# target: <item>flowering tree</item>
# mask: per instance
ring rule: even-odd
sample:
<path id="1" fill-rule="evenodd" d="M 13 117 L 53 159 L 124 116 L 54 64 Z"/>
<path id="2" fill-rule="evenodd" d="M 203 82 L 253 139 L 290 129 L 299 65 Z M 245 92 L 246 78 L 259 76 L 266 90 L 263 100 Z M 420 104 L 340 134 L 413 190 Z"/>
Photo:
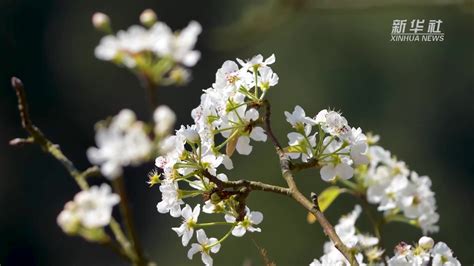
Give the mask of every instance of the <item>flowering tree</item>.
<path id="1" fill-rule="evenodd" d="M 125 259 L 136 265 L 153 265 L 144 254 L 135 231 L 124 184 L 123 167 L 139 165 L 155 159 L 156 168 L 151 171 L 148 182 L 150 187 L 158 186 L 162 199 L 157 205 L 157 211 L 181 220 L 171 229 L 176 232 L 183 246 L 188 247 L 187 256 L 191 260 L 198 252 L 204 265 L 213 265 L 212 254 L 219 252 L 226 239 L 262 231 L 264 216 L 261 211 L 252 211 L 246 199 L 254 192 L 268 192 L 284 196 L 306 209 L 309 223 L 318 222 L 329 239 L 324 246 L 324 254 L 309 265 L 461 265 L 447 245 L 425 235 L 413 245 L 402 242 L 396 246 L 393 255 L 382 246 L 381 227 L 390 222 L 401 222 L 420 228 L 424 235 L 438 231 L 439 216 L 429 177 L 419 175 L 378 144 L 379 136 L 364 133 L 361 128 L 351 126 L 339 112 L 325 109 L 314 115 L 307 115 L 302 107 L 296 106 L 293 111 L 284 114 L 291 127 L 287 143 L 277 139 L 272 130 L 271 115 L 271 103 L 266 97 L 280 79 L 270 66 L 276 63 L 275 54 L 265 58 L 260 54 L 248 60 L 225 61 L 217 71 L 215 82 L 201 94 L 201 104 L 190 112 L 195 124 L 181 126 L 173 133 L 176 116 L 168 106 L 157 106 L 156 89 L 161 86 L 186 84 L 191 79 L 190 69 L 200 59 L 200 53 L 193 49 L 201 29 L 200 23 L 192 22 L 183 30 L 174 33 L 164 22 L 157 21 L 154 11 L 146 10 L 139 16 L 143 26 L 133 26 L 125 31 L 113 32 L 109 19 L 105 14 L 98 13 L 93 16 L 93 25 L 106 34 L 95 50 L 96 57 L 126 68 L 137 76 L 148 93 L 153 114 L 151 122 L 138 121 L 133 111 L 126 109 L 96 125 L 96 146 L 87 150 L 88 159 L 94 166 L 80 172 L 63 153 L 59 146 L 50 141 L 31 121 L 23 85 L 19 78 L 12 78 L 12 85 L 17 93 L 22 124 L 29 137 L 11 140 L 12 145 L 35 143 L 62 163 L 82 190 L 63 209 L 56 220 L 65 233 L 108 246 Z M 283 187 L 248 179 L 237 179 L 232 176 L 233 157 L 252 154 L 254 141 L 265 142 L 269 139 L 275 150 L 282 176 L 287 185 Z M 343 192 L 352 195 L 360 202 L 351 213 L 343 216 L 334 227 L 323 213 Z M 304 170 L 317 172 L 329 186 L 308 197 L 300 192 L 294 176 Z M 360 232 L 355 223 L 362 212 L 367 213 L 374 232 Z M 102 175 L 112 184 L 113 190 L 107 183 L 90 187 L 87 178 L 94 175 Z M 219 237 L 208 237 L 206 230 L 210 227 L 225 227 L 228 231 Z M 123 226 L 112 215 L 113 207 L 119 204 Z M 379 213 L 373 213 L 369 205 L 375 205 Z M 197 198 L 200 203 L 192 204 L 189 198 Z"/>

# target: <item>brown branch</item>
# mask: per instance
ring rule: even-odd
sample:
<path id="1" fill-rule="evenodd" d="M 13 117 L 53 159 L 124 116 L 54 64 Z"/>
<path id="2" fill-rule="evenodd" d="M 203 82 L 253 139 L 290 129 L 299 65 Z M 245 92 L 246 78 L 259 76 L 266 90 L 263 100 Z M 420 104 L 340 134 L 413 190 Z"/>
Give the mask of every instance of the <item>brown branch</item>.
<path id="1" fill-rule="evenodd" d="M 69 173 L 76 181 L 82 190 L 88 189 L 88 185 L 84 178 L 88 175 L 92 175 L 92 171 L 88 171 L 87 175 L 78 171 L 74 165 L 63 153 L 58 145 L 53 143 L 48 139 L 45 136 L 32 122 L 30 118 L 29 109 L 23 84 L 20 79 L 13 76 L 11 80 L 12 86 L 16 92 L 18 100 L 18 108 L 20 115 L 22 127 L 25 129 L 30 136 L 25 141 L 17 139 L 10 141 L 10 144 L 15 145 L 27 143 L 37 143 L 45 152 L 50 154 L 58 160 L 66 169 Z"/>
<path id="2" fill-rule="evenodd" d="M 319 162 L 317 159 L 312 159 L 307 162 L 299 163 L 292 163 L 290 164 L 290 168 L 293 172 L 297 172 L 305 169 L 314 168 L 318 168 L 320 167 Z"/>
<path id="3" fill-rule="evenodd" d="M 236 181 L 231 181 L 223 182 L 223 186 L 232 188 L 247 187 L 253 191 L 266 191 L 289 196 L 291 191 L 287 188 L 282 187 L 268 184 L 256 181 L 240 180 Z"/>
<path id="4" fill-rule="evenodd" d="M 264 100 L 264 104 L 266 108 L 264 120 L 266 132 L 272 141 L 274 145 L 279 158 L 282 176 L 288 184 L 290 196 L 315 216 L 323 229 L 325 234 L 330 238 L 334 245 L 344 256 L 350 263 L 352 265 L 359 265 L 353 253 L 341 240 L 330 223 L 322 212 L 317 204 L 314 204 L 303 195 L 299 190 L 294 180 L 289 157 L 283 151 L 282 147 L 273 133 L 270 120 L 271 112 L 271 107 L 268 101 Z"/>
<path id="5" fill-rule="evenodd" d="M 58 145 L 52 142 L 42 133 L 40 129 L 33 124 L 30 117 L 26 95 L 22 81 L 16 77 L 12 77 L 11 82 L 13 88 L 15 89 L 18 100 L 18 108 L 20 115 L 22 127 L 26 130 L 29 135 L 29 137 L 25 139 L 18 138 L 10 141 L 10 145 L 18 146 L 27 143 L 37 143 L 43 150 L 43 151 L 51 155 L 63 165 L 71 176 L 74 178 L 81 190 L 87 190 L 89 186 L 86 180 L 87 177 L 100 175 L 99 167 L 95 166 L 91 167 L 82 172 L 77 169 L 72 162 L 64 154 Z M 124 235 L 120 226 L 116 220 L 112 217 L 110 224 L 110 226 L 117 240 L 120 243 L 123 253 L 128 255 L 127 256 L 130 261 L 135 261 L 137 256 L 130 248 L 130 243 Z"/>
<path id="6" fill-rule="evenodd" d="M 146 260 L 143 256 L 138 238 L 138 235 L 135 229 L 133 219 L 128 202 L 129 202 L 125 187 L 124 181 L 122 176 L 121 176 L 113 180 L 112 185 L 114 186 L 114 190 L 120 195 L 120 201 L 119 205 L 122 216 L 128 233 L 128 237 L 132 240 L 131 243 L 136 255 L 136 259 L 135 263 L 138 265 L 145 265 L 147 264 Z"/>
<path id="7" fill-rule="evenodd" d="M 151 120 L 149 121 L 153 121 L 153 114 L 158 105 L 157 96 L 157 86 L 149 75 L 150 74 L 143 73 L 138 75 L 141 85 L 145 88 L 148 100 L 150 112 L 150 116 Z"/>

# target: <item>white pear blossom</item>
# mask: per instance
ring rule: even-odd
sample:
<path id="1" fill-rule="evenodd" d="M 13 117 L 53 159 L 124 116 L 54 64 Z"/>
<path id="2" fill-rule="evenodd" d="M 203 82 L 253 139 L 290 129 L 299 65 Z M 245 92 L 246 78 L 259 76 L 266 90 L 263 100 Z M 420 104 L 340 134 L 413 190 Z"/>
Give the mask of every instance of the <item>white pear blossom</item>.
<path id="1" fill-rule="evenodd" d="M 247 231 L 252 232 L 261 232 L 261 229 L 253 226 L 260 224 L 263 220 L 263 215 L 261 212 L 255 211 L 251 211 L 247 206 L 245 210 L 246 214 L 242 221 L 239 221 L 232 231 L 232 235 L 239 237 L 243 236 Z M 232 215 L 226 213 L 225 218 L 226 222 L 232 223 L 236 223 L 236 217 Z"/>
<path id="2" fill-rule="evenodd" d="M 369 159 L 367 154 L 368 152 L 368 141 L 366 136 L 362 133 L 362 129 L 360 128 L 352 128 L 350 133 L 347 139 L 351 145 L 350 146 L 350 156 L 355 165 L 364 165 L 369 163 Z"/>
<path id="3" fill-rule="evenodd" d="M 306 162 L 314 156 L 314 152 L 313 150 L 316 145 L 316 134 L 311 135 L 311 126 L 305 126 L 305 130 L 304 134 L 297 132 L 290 132 L 287 136 L 289 140 L 288 144 L 291 149 L 288 154 L 291 159 L 297 159 L 301 156 L 302 162 Z"/>
<path id="4" fill-rule="evenodd" d="M 379 146 L 371 146 L 368 151 L 367 155 L 370 161 L 368 170 L 363 175 L 364 179 L 363 182 L 367 189 L 367 200 L 371 203 L 378 204 L 378 210 L 384 212 L 386 216 L 391 215 L 395 215 L 400 212 L 406 218 L 415 222 L 422 230 L 424 234 L 435 232 L 439 230 L 437 223 L 439 219 L 439 215 L 436 211 L 437 208 L 434 193 L 431 189 L 431 179 L 427 176 L 420 176 L 415 172 L 409 170 L 404 162 L 392 157 L 389 151 L 385 150 Z"/>
<path id="5" fill-rule="evenodd" d="M 213 266 L 213 260 L 210 254 L 213 253 L 217 253 L 220 249 L 221 245 L 216 238 L 208 238 L 204 230 L 200 228 L 197 232 L 197 237 L 198 243 L 193 243 L 187 254 L 188 257 L 191 261 L 195 253 L 200 252 L 202 261 L 206 266 Z"/>
<path id="6" fill-rule="evenodd" d="M 354 171 L 352 164 L 353 162 L 349 156 L 343 155 L 338 155 L 338 153 L 347 153 L 349 147 L 345 146 L 346 145 L 343 141 L 336 140 L 330 137 L 326 137 L 323 142 L 323 144 L 326 148 L 323 153 L 327 155 L 326 157 L 320 160 L 320 164 L 323 165 L 320 170 L 321 177 L 324 181 L 328 182 L 338 178 L 345 180 L 352 178 Z"/>
<path id="7" fill-rule="evenodd" d="M 173 230 L 177 233 L 179 237 L 182 237 L 182 242 L 183 246 L 187 246 L 187 245 L 192 237 L 194 232 L 194 228 L 198 220 L 198 219 L 201 209 L 199 204 L 197 204 L 192 210 L 190 205 L 186 205 L 182 210 L 181 215 L 183 219 L 183 220 L 182 224 L 178 227 L 173 227 L 172 230 Z"/>
<path id="8" fill-rule="evenodd" d="M 266 67 L 261 67 L 259 71 L 260 75 L 260 77 L 258 80 L 258 86 L 264 91 L 268 90 L 269 88 L 274 86 L 278 84 L 279 78 L 277 74 L 273 72 L 273 70 L 269 67 L 264 66 Z"/>
<path id="9" fill-rule="evenodd" d="M 239 67 L 234 61 L 227 60 L 223 64 L 221 68 L 217 70 L 216 74 L 216 78 L 215 82 L 212 87 L 218 90 L 222 90 L 222 93 L 227 94 L 227 96 L 232 96 L 232 94 L 237 94 L 236 90 L 238 90 L 242 86 L 246 88 L 249 88 L 253 86 L 254 78 L 251 73 L 239 68 Z"/>
<path id="10" fill-rule="evenodd" d="M 113 117 L 109 125 L 105 126 L 102 122 L 98 124 L 95 137 L 98 148 L 92 147 L 87 150 L 87 155 L 91 163 L 101 165 L 101 173 L 109 179 L 114 179 L 122 174 L 122 167 L 133 165 L 137 165 L 146 161 L 152 150 L 153 145 L 146 132 L 144 123 L 136 120 L 135 114 L 130 110 L 124 108 L 117 116 Z"/>
<path id="11" fill-rule="evenodd" d="M 316 121 L 315 120 L 311 118 L 306 116 L 305 112 L 301 106 L 297 105 L 292 113 L 285 111 L 285 115 L 288 122 L 295 128 L 299 126 L 310 125 L 315 125 Z"/>
<path id="12" fill-rule="evenodd" d="M 320 173 L 323 180 L 327 182 L 335 180 L 337 178 L 344 180 L 352 178 L 354 174 L 354 167 L 361 165 L 369 164 L 368 151 L 368 143 L 367 138 L 360 128 L 351 128 L 348 124 L 346 119 L 338 113 L 334 111 L 322 110 L 313 118 L 307 116 L 304 110 L 299 106 L 295 106 L 293 113 L 285 112 L 286 119 L 296 131 L 288 134 L 289 142 L 289 146 L 286 150 L 291 159 L 297 159 L 301 156 L 302 162 L 307 162 L 311 159 L 316 159 L 321 168 Z M 316 125 L 318 127 L 315 133 L 311 133 Z"/>
<path id="13" fill-rule="evenodd" d="M 177 217 L 181 216 L 181 205 L 184 204 L 179 194 L 179 190 L 178 183 L 167 179 L 162 181 L 162 182 L 159 188 L 162 194 L 162 201 L 157 204 L 157 208 L 158 212 L 163 213 L 167 213 L 169 212 L 172 217 Z"/>
<path id="14" fill-rule="evenodd" d="M 85 228 L 91 229 L 103 227 L 109 224 L 112 216 L 112 208 L 120 201 L 120 197 L 117 194 L 111 193 L 111 188 L 107 184 L 103 184 L 99 187 L 94 185 L 87 190 L 82 191 L 76 194 L 73 201 L 68 202 L 65 206 L 65 208 L 59 215 L 57 221 L 58 223 L 65 232 L 69 232 L 79 225 Z"/>
<path id="15" fill-rule="evenodd" d="M 246 106 L 242 106 L 238 108 L 233 112 L 230 112 L 227 116 L 222 118 L 222 123 L 219 128 L 223 130 L 222 132 L 221 133 L 223 137 L 228 138 L 237 138 L 236 149 L 239 154 L 245 155 L 249 155 L 252 151 L 253 148 L 250 144 L 250 139 L 257 141 L 266 141 L 267 137 L 263 129 L 264 128 L 252 126 L 252 123 L 259 118 L 259 112 L 253 108 L 246 111 Z M 225 130 L 227 128 L 238 128 L 233 130 Z"/>
<path id="16" fill-rule="evenodd" d="M 346 162 L 340 162 L 336 164 L 332 163 L 329 163 L 323 166 L 320 171 L 321 177 L 324 181 L 328 182 L 333 180 L 337 177 L 341 178 L 342 180 L 346 180 L 351 178 L 353 175 L 354 171 L 352 167 Z"/>
<path id="17" fill-rule="evenodd" d="M 186 66 L 190 67 L 195 65 L 200 58 L 200 52 L 193 49 L 195 44 L 197 40 L 197 36 L 201 33 L 202 29 L 201 25 L 195 21 L 191 21 L 188 26 L 183 29 L 179 32 L 174 34 L 169 31 L 169 36 L 161 36 L 158 33 L 155 37 L 159 43 L 161 37 L 169 42 L 163 42 L 163 44 L 155 45 L 153 50 L 159 54 L 163 57 L 169 56 L 177 62 L 181 63 Z M 161 29 L 157 31 L 161 34 Z M 166 23 L 162 27 L 166 26 Z"/>
<path id="18" fill-rule="evenodd" d="M 126 31 L 122 30 L 118 31 L 116 35 L 108 35 L 102 38 L 95 50 L 95 54 L 98 59 L 109 61 L 118 60 L 128 67 L 133 68 L 137 66 L 136 55 L 145 52 L 151 52 L 160 58 L 171 58 L 176 62 L 189 67 L 194 66 L 200 57 L 200 52 L 193 49 L 198 36 L 202 30 L 200 24 L 192 20 L 188 26 L 179 32 L 173 33 L 169 27 L 163 22 L 157 22 L 148 29 L 137 25 L 130 26 Z"/>
<path id="19" fill-rule="evenodd" d="M 388 266 L 409 265 L 416 265 L 453 266 L 458 266 L 462 264 L 454 257 L 451 249 L 443 242 L 439 242 L 435 244 L 433 239 L 429 237 L 424 236 L 419 239 L 417 246 L 409 245 L 403 242 L 397 245 L 395 249 L 395 255 L 388 259 Z"/>
<path id="20" fill-rule="evenodd" d="M 211 200 L 207 200 L 205 203 L 205 205 L 203 207 L 203 212 L 206 213 L 210 214 L 215 213 L 221 213 L 225 211 L 225 205 L 224 201 L 221 201 L 217 203 L 212 203 Z"/>
<path id="21" fill-rule="evenodd" d="M 352 249 L 356 252 L 355 257 L 359 264 L 360 265 L 367 265 L 363 262 L 364 258 L 362 251 L 368 248 L 374 247 L 379 242 L 378 238 L 365 234 L 359 233 L 356 229 L 355 224 L 362 211 L 361 206 L 356 205 L 353 211 L 346 215 L 340 218 L 339 222 L 334 228 L 341 240 L 347 247 Z M 326 242 L 324 246 L 324 254 L 319 260 L 315 259 L 310 265 L 313 266 L 322 265 L 326 266 L 335 265 L 348 266 L 350 264 L 340 251 L 336 248 L 332 242 Z"/>
<path id="22" fill-rule="evenodd" d="M 180 129 L 176 132 L 176 135 L 182 135 L 183 138 L 189 143 L 198 143 L 200 139 L 200 137 L 195 125 L 190 126 L 186 126 L 182 125 Z"/>
<path id="23" fill-rule="evenodd" d="M 317 114 L 315 118 L 316 123 L 320 125 L 323 130 L 330 135 L 339 137 L 345 140 L 348 136 L 346 135 L 351 132 L 351 128 L 349 127 L 346 119 L 338 112 L 324 109 Z"/>
<path id="24" fill-rule="evenodd" d="M 176 121 L 176 115 L 173 110 L 171 110 L 168 106 L 164 105 L 159 105 L 155 110 L 153 115 L 154 123 L 155 121 L 155 126 L 154 131 L 156 135 L 161 136 L 167 135 L 173 128 Z"/>
<path id="25" fill-rule="evenodd" d="M 453 256 L 453 253 L 451 249 L 443 242 L 438 242 L 433 248 L 432 253 L 433 261 L 433 265 L 438 266 L 457 266 L 462 264 Z"/>
<path id="26" fill-rule="evenodd" d="M 249 60 L 243 61 L 245 60 L 237 59 L 237 60 L 244 70 L 248 70 L 253 71 L 262 67 L 265 67 L 274 63 L 275 63 L 276 59 L 274 54 L 271 55 L 271 56 L 264 60 L 263 56 L 260 54 L 253 57 Z"/>

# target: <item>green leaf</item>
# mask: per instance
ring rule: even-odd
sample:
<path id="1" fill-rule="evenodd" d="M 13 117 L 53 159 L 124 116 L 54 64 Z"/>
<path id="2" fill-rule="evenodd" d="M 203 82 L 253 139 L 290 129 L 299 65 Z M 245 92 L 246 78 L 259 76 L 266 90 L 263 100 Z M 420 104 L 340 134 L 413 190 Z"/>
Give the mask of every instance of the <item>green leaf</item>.
<path id="1" fill-rule="evenodd" d="M 341 193 L 341 188 L 336 186 L 332 186 L 327 188 L 319 194 L 318 198 L 318 202 L 320 210 L 323 212 L 328 208 Z M 308 223 L 312 224 L 313 223 L 317 221 L 316 217 L 312 214 L 308 213 L 307 219 Z"/>

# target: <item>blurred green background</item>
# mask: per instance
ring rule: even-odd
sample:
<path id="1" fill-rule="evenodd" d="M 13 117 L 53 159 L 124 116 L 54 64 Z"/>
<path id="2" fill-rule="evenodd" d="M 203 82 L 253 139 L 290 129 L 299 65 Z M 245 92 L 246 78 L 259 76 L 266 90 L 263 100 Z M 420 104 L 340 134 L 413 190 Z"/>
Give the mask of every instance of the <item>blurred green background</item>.
<path id="1" fill-rule="evenodd" d="M 8 147 L 8 140 L 24 135 L 19 122 L 14 94 L 9 85 L 10 75 L 18 75 L 26 84 L 33 120 L 82 169 L 89 166 L 84 151 L 93 144 L 93 124 L 125 107 L 133 109 L 142 120 L 147 118 L 146 94 L 132 74 L 109 63 L 94 59 L 93 50 L 101 36 L 90 26 L 90 17 L 96 10 L 109 14 L 116 30 L 137 23 L 140 12 L 149 7 L 174 29 L 182 28 L 192 19 L 199 21 L 204 29 L 197 46 L 203 57 L 193 70 L 194 80 L 185 88 L 161 88 L 159 101 L 168 105 L 177 112 L 180 124 L 191 123 L 190 112 L 198 104 L 201 91 L 212 84 L 216 71 L 225 59 L 247 58 L 261 52 L 265 57 L 275 52 L 278 61 L 272 67 L 280 75 L 280 83 L 268 94 L 273 106 L 273 120 L 276 133 L 283 143 L 290 129 L 282 112 L 300 104 L 310 114 L 316 114 L 320 109 L 331 107 L 342 111 L 351 124 L 382 135 L 381 143 L 420 174 L 428 174 L 432 179 L 439 207 L 441 231 L 433 237 L 446 242 L 463 264 L 474 264 L 473 158 L 474 142 L 474 17 L 472 1 L 425 1 L 416 3 L 391 1 L 235 1 L 63 1 L 9 0 L 0 2 L 0 211 L 0 265 L 123 265 L 122 261 L 107 249 L 64 235 L 56 223 L 57 215 L 78 190 L 74 182 L 57 162 L 42 153 L 38 147 L 28 146 L 20 149 Z M 264 212 L 263 232 L 227 240 L 215 258 L 215 265 L 262 265 L 262 259 L 252 240 L 268 250 L 268 256 L 279 265 L 306 265 L 322 255 L 325 238 L 319 226 L 307 224 L 305 210 L 284 197 L 256 192 L 250 196 L 250 208 Z M 163 265 L 201 265 L 199 257 L 190 262 L 185 256 L 187 251 L 170 227 L 179 224 L 178 220 L 157 213 L 155 206 L 161 197 L 157 188 L 147 189 L 146 176 L 153 163 L 140 168 L 126 169 L 127 184 L 142 241 L 149 256 Z M 233 178 L 243 177 L 283 185 L 276 157 L 270 144 L 257 144 L 251 157 L 235 156 Z M 438 43 L 393 43 L 389 41 L 393 19 L 441 19 L 446 41 Z M 402 224 L 390 224 L 383 229 L 388 253 L 398 241 L 414 242 L 421 236 L 421 231 Z M 320 180 L 318 171 L 307 171 L 297 176 L 297 181 L 306 193 L 320 191 L 327 185 Z M 339 216 L 351 210 L 357 201 L 343 195 L 326 213 L 335 224 Z M 366 230 L 366 218 L 362 216 L 359 223 Z"/>

